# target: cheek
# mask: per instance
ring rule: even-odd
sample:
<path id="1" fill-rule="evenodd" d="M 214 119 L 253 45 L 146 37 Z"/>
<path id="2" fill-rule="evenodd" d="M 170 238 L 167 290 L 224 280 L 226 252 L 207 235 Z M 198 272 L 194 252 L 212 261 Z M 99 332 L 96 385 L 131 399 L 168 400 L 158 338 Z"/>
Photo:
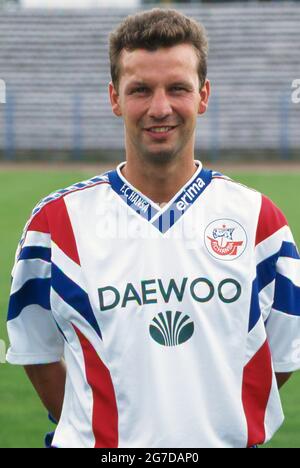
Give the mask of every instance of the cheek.
<path id="1" fill-rule="evenodd" d="M 136 101 L 134 102 L 130 100 L 128 100 L 123 107 L 125 111 L 124 115 L 124 119 L 126 115 L 127 122 L 128 121 L 136 121 L 143 115 L 145 111 L 144 106 L 140 103 Z"/>
<path id="2" fill-rule="evenodd" d="M 176 113 L 186 120 L 193 120 L 197 118 L 199 102 L 193 98 L 188 98 L 187 96 L 187 98 L 180 101 L 180 102 L 176 103 L 173 108 Z"/>

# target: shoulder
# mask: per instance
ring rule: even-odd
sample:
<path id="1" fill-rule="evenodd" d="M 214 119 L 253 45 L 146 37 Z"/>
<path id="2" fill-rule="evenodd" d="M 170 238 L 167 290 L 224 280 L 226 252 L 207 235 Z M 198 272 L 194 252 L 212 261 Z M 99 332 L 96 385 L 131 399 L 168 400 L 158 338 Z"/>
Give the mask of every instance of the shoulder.
<path id="1" fill-rule="evenodd" d="M 281 232 L 282 230 L 289 231 L 287 219 L 281 210 L 271 199 L 266 196 L 262 194 L 261 197 L 261 203 L 256 235 L 256 245 L 261 244 L 264 240 L 269 239 L 277 233 Z"/>
<path id="2" fill-rule="evenodd" d="M 238 192 L 242 195 L 243 194 L 251 196 L 251 194 L 260 197 L 261 193 L 254 189 L 250 187 L 219 172 L 213 171 L 212 172 L 212 182 L 213 182 L 218 186 L 226 190 L 234 192 Z"/>
<path id="3" fill-rule="evenodd" d="M 86 190 L 100 185 L 109 184 L 108 173 L 107 173 L 79 182 L 65 188 L 60 189 L 50 194 L 38 202 L 38 203 L 34 208 L 32 212 L 32 217 L 36 216 L 40 211 L 44 210 L 44 208 L 59 200 L 62 200 L 72 194 L 76 193 L 80 193 Z"/>
<path id="4" fill-rule="evenodd" d="M 54 216 L 59 220 L 59 214 L 63 215 L 61 216 L 62 222 L 66 211 L 64 200 L 71 195 L 76 193 L 80 196 L 81 193 L 94 187 L 105 185 L 109 185 L 108 173 L 105 173 L 86 180 L 75 183 L 65 188 L 63 188 L 53 192 L 42 199 L 35 205 L 26 224 L 19 244 L 22 245 L 28 231 L 32 231 L 45 234 L 49 234 L 50 231 L 49 226 L 49 221 Z"/>
<path id="5" fill-rule="evenodd" d="M 287 219 L 279 207 L 267 196 L 262 193 L 235 180 L 219 172 L 212 171 L 212 180 L 223 194 L 228 194 L 228 196 L 237 197 L 236 201 L 255 203 L 257 208 L 258 217 L 257 230 L 257 240 L 264 238 L 273 232 L 287 225 Z"/>

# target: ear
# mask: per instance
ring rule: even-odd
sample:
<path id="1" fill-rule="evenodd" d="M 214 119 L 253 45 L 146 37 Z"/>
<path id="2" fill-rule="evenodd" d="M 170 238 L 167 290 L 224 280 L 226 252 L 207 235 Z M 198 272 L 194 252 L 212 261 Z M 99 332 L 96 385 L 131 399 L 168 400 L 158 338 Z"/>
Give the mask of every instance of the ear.
<path id="1" fill-rule="evenodd" d="M 202 88 L 199 93 L 200 95 L 200 101 L 198 110 L 198 114 L 204 114 L 206 111 L 208 106 L 208 102 L 210 94 L 210 84 L 209 80 L 206 80 Z"/>
<path id="2" fill-rule="evenodd" d="M 110 82 L 109 85 L 109 94 L 112 110 L 114 114 L 118 117 L 122 116 L 122 113 L 119 101 L 120 101 L 119 95 L 112 82 Z"/>

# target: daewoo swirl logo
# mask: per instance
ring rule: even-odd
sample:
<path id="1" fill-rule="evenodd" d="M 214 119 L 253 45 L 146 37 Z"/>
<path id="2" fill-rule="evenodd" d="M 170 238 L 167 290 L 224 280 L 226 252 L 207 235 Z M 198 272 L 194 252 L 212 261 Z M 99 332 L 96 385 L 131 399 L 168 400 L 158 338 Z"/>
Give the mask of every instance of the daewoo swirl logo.
<path id="1" fill-rule="evenodd" d="M 174 347 L 182 344 L 189 340 L 192 336 L 194 332 L 194 324 L 191 320 L 189 316 L 178 311 L 177 310 L 175 314 L 171 311 L 167 311 L 164 313 L 160 313 L 155 317 L 153 319 L 149 328 L 150 334 L 154 341 L 161 345 L 169 347 Z"/>

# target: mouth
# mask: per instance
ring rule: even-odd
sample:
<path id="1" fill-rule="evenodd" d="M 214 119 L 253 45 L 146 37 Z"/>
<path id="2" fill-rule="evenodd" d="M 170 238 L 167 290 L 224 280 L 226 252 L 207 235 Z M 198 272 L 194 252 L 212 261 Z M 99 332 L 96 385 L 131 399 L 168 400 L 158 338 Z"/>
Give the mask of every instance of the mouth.
<path id="1" fill-rule="evenodd" d="M 179 126 L 162 126 L 160 127 L 152 127 L 144 129 L 144 131 L 154 138 L 157 139 L 161 139 L 165 138 L 174 132 L 174 130 Z"/>

